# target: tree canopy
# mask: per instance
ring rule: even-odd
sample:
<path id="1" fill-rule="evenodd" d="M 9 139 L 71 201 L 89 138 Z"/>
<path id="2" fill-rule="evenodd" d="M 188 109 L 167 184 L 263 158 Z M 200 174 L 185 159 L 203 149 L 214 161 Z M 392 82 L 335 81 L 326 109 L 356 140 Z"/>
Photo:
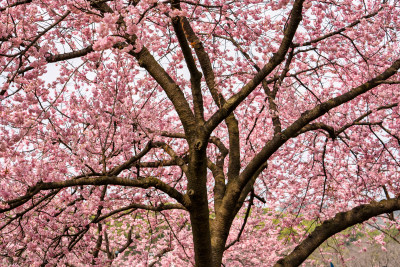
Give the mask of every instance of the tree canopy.
<path id="1" fill-rule="evenodd" d="M 399 219 L 393 211 L 400 210 L 400 116 L 399 111 L 400 89 L 400 4 L 398 0 L 326 1 L 300 0 L 234 0 L 230 1 L 210 0 L 105 0 L 0 0 L 0 265 L 51 266 L 103 266 L 112 264 L 126 266 L 298 266 L 327 239 L 349 227 L 379 216 L 389 227 L 399 227 Z"/>

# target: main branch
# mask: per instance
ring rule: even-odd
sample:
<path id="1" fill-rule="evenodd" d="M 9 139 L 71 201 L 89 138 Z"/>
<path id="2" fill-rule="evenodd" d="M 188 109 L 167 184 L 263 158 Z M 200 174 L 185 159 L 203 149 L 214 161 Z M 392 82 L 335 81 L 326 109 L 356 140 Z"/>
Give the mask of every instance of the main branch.
<path id="1" fill-rule="evenodd" d="M 5 202 L 10 206 L 7 208 L 0 209 L 0 213 L 6 212 L 24 204 L 35 195 L 41 191 L 48 190 L 71 187 L 75 186 L 90 185 L 114 185 L 134 187 L 147 189 L 148 188 L 153 187 L 167 194 L 172 198 L 176 200 L 186 208 L 190 207 L 190 200 L 187 196 L 182 194 L 174 188 L 154 177 L 148 177 L 143 179 L 137 180 L 113 176 L 101 176 L 97 177 L 88 177 L 77 179 L 72 179 L 64 181 L 56 182 L 38 183 L 34 186 L 28 189 L 27 193 L 23 196 L 19 198 Z"/>
<path id="2" fill-rule="evenodd" d="M 378 202 L 373 202 L 369 204 L 361 205 L 354 208 L 349 211 L 339 213 L 333 218 L 324 222 L 319 226 L 287 256 L 279 260 L 275 265 L 275 267 L 281 267 L 298 266 L 319 246 L 330 237 L 344 230 L 349 227 L 365 221 L 380 214 L 389 213 L 400 209 L 400 198 L 384 200 Z"/>

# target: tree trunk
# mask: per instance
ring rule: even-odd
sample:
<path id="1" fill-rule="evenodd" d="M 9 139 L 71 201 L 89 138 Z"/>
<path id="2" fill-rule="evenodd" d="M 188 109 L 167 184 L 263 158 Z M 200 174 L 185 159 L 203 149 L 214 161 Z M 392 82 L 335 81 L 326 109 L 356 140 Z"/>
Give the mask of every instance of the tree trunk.
<path id="1" fill-rule="evenodd" d="M 194 246 L 195 260 L 196 267 L 208 267 L 213 266 L 212 261 L 211 234 L 210 233 L 208 201 L 206 184 L 207 180 L 207 169 L 206 150 L 207 142 L 203 142 L 199 140 L 196 140 L 190 144 L 188 188 L 188 194 L 191 200 L 190 216 Z"/>

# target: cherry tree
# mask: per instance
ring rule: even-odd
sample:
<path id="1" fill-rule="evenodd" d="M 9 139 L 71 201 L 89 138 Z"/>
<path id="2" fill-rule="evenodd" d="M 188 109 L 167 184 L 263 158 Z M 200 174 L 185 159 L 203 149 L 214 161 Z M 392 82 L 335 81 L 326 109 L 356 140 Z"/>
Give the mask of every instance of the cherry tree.
<path id="1" fill-rule="evenodd" d="M 115 0 L 111 1 L 89 0 L 0 0 L 0 128 L 0 265 L 49 266 L 103 266 L 108 265 L 143 266 L 297 266 L 329 238 L 354 225 L 378 218 L 388 227 L 399 228 L 398 218 L 393 212 L 400 209 L 399 150 L 400 140 L 399 87 L 400 49 L 400 4 L 397 0 L 329 1 L 299 0 L 247 1 L 191 0 Z M 384 246 L 383 234 L 375 240 Z M 369 230 L 364 223 L 359 229 Z"/>

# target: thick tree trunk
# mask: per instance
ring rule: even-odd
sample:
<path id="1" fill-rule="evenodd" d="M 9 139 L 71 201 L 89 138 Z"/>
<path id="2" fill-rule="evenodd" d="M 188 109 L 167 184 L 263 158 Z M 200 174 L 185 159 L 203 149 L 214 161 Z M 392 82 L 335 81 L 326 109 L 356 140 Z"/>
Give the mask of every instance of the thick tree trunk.
<path id="1" fill-rule="evenodd" d="M 212 252 L 213 262 L 215 267 L 220 267 L 222 263 L 223 254 L 225 250 L 226 243 L 232 224 L 234 218 L 237 212 L 235 209 L 235 204 L 239 194 L 237 190 L 231 190 L 236 186 L 230 186 L 227 191 L 221 206 L 218 210 L 216 218 L 213 222 L 212 229 Z"/>
<path id="2" fill-rule="evenodd" d="M 207 191 L 206 183 L 207 181 L 207 169 L 206 150 L 207 142 L 203 141 L 208 139 L 202 138 L 191 142 L 190 146 L 188 188 L 188 194 L 191 200 L 190 215 L 194 247 L 196 267 L 208 267 L 213 266 L 212 257 L 211 238 L 209 220 L 209 213 Z"/>
<path id="3" fill-rule="evenodd" d="M 217 234 L 212 236 L 212 253 L 213 267 L 220 267 L 222 263 L 223 254 L 225 249 L 226 239 L 221 235 Z"/>
<path id="4" fill-rule="evenodd" d="M 211 244 L 211 238 L 209 224 L 208 222 L 209 218 L 209 211 L 207 206 L 200 202 L 195 201 L 198 203 L 191 203 L 194 205 L 192 206 L 193 210 L 190 214 L 191 223 L 192 227 L 192 232 L 194 245 L 195 259 L 196 267 L 208 267 L 213 266 Z"/>

